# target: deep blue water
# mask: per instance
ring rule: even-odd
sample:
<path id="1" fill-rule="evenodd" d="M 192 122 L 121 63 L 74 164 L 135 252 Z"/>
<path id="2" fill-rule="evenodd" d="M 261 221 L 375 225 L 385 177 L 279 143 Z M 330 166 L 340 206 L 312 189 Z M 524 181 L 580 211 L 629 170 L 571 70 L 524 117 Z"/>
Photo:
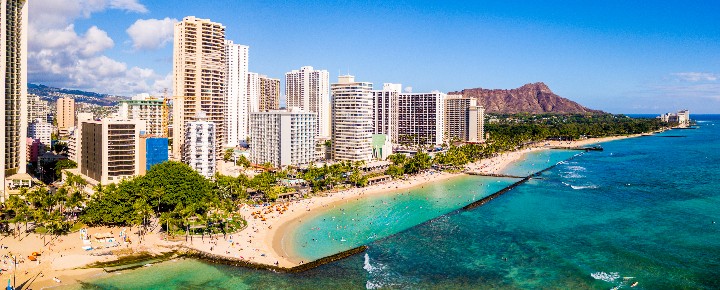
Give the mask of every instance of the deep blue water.
<path id="1" fill-rule="evenodd" d="M 606 151 L 586 153 L 562 164 L 481 207 L 468 211 L 458 211 L 369 243 L 369 250 L 365 253 L 300 274 L 282 274 L 213 265 L 193 260 L 178 261 L 106 276 L 84 287 L 113 288 L 189 288 L 264 289 L 299 288 L 303 289 L 422 288 L 467 289 L 490 288 L 528 289 L 545 288 L 580 289 L 609 289 L 617 286 L 628 288 L 631 283 L 638 282 L 636 289 L 720 289 L 720 115 L 693 115 L 701 128 L 694 130 L 673 130 L 654 136 L 621 140 L 602 144 Z M 473 181 L 463 179 L 455 181 L 466 190 L 472 190 Z M 542 162 L 546 157 L 539 156 L 528 159 L 529 164 Z M 451 190 L 452 184 L 443 184 L 442 188 Z M 623 277 L 634 277 L 624 282 Z"/>

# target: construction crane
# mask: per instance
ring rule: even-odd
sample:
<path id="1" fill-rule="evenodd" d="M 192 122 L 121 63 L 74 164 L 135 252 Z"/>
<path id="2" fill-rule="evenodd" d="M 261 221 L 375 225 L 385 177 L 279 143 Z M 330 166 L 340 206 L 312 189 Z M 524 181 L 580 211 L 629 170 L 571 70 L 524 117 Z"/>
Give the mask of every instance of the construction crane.
<path id="1" fill-rule="evenodd" d="M 169 131 L 168 127 L 169 119 L 169 113 L 168 104 L 171 100 L 171 99 L 168 95 L 168 90 L 166 87 L 163 91 L 162 115 L 162 123 L 163 137 L 168 138 L 169 138 Z"/>

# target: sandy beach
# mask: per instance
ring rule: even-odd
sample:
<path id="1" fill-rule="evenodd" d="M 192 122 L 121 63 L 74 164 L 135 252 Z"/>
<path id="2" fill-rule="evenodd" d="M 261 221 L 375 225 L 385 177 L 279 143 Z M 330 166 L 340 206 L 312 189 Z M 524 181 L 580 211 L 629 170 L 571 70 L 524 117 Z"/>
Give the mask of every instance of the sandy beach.
<path id="1" fill-rule="evenodd" d="M 101 261 L 112 261 L 124 254 L 145 252 L 158 254 L 182 247 L 186 247 L 217 255 L 256 263 L 290 268 L 299 265 L 301 261 L 292 256 L 292 250 L 283 248 L 283 239 L 287 230 L 311 215 L 321 213 L 323 208 L 330 208 L 334 205 L 374 195 L 398 193 L 427 183 L 440 181 L 464 175 L 465 173 L 454 173 L 430 171 L 402 179 L 360 188 L 355 188 L 334 192 L 325 193 L 321 196 L 265 207 L 244 206 L 239 210 L 248 222 L 248 226 L 241 232 L 226 236 L 218 235 L 211 237 L 194 237 L 189 241 L 164 241 L 164 236 L 156 231 L 145 235 L 141 243 L 135 234 L 137 229 L 126 228 L 126 232 L 134 242 L 130 244 L 121 244 L 117 247 L 102 249 L 108 243 L 94 242 L 92 246 L 97 249 L 85 252 L 79 233 L 53 238 L 35 234 L 24 234 L 19 237 L 8 236 L 1 239 L 0 255 L 3 259 L 1 279 L 13 278 L 11 273 L 15 270 L 17 285 L 23 285 L 23 289 L 39 289 L 71 284 L 107 274 L 101 269 L 78 269 L 89 264 Z M 521 150 L 502 154 L 466 166 L 465 171 L 490 174 L 500 172 L 512 163 L 523 158 L 526 153 L 539 150 L 545 150 L 555 147 L 573 147 L 582 146 L 639 136 L 633 135 L 572 141 L 549 141 Z M 117 237 L 122 228 L 90 228 L 89 234 L 110 233 Z M 17 270 L 13 269 L 9 255 L 16 255 L 23 261 L 18 266 Z M 34 263 L 27 258 L 35 251 L 41 254 Z M 258 211 L 263 212 L 264 221 L 260 218 L 253 218 L 252 213 Z M 106 255 L 96 255 L 100 252 Z"/>

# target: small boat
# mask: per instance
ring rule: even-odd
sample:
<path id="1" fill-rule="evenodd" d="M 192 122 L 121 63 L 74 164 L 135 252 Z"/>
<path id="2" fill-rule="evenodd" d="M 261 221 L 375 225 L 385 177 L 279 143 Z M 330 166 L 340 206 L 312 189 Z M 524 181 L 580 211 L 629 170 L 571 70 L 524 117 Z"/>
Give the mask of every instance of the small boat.
<path id="1" fill-rule="evenodd" d="M 639 282 L 635 281 L 637 282 L 635 282 L 630 286 L 632 287 L 636 287 L 637 286 Z"/>
<path id="2" fill-rule="evenodd" d="M 340 241 L 342 242 L 346 242 L 346 238 L 345 240 L 343 236 Z"/>

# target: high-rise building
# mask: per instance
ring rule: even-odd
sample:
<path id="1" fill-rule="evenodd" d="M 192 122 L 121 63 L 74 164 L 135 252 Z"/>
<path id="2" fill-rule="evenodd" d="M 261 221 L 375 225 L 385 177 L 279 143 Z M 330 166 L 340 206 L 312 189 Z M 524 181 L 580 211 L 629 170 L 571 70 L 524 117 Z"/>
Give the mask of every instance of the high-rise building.
<path id="1" fill-rule="evenodd" d="M 26 169 L 27 131 L 27 73 L 28 5 L 26 0 L 0 0 L 3 13 L 0 28 L 0 44 L 2 68 L 0 72 L 4 85 L 0 87 L 2 99 L 0 103 L 0 119 L 2 123 L 0 127 L 0 162 L 0 179 L 3 183 L 2 188 L 3 192 L 2 201 L 4 201 L 6 190 L 5 181 L 7 177 L 16 173 L 25 173 Z"/>
<path id="2" fill-rule="evenodd" d="M 327 70 L 315 70 L 310 66 L 305 66 L 298 70 L 293 70 L 285 74 L 286 81 L 285 86 L 286 104 L 288 108 L 297 107 L 310 112 L 314 112 L 318 114 L 318 136 L 324 137 L 328 137 L 331 129 L 330 118 L 330 96 L 328 88 L 329 82 L 329 74 Z"/>
<path id="3" fill-rule="evenodd" d="M 81 128 L 84 121 L 88 121 L 93 120 L 93 113 L 77 113 L 77 121 L 78 125 L 70 130 L 69 138 L 67 143 L 68 145 L 68 159 L 72 160 L 79 163 L 80 160 L 81 150 L 80 151 L 82 135 L 81 132 Z"/>
<path id="4" fill-rule="evenodd" d="M 251 113 L 255 112 L 259 112 L 260 92 L 260 76 L 258 73 L 250 72 L 248 74 L 247 95 L 248 93 L 248 112 Z"/>
<path id="5" fill-rule="evenodd" d="M 56 104 L 56 114 L 57 126 L 58 130 L 61 135 L 68 135 L 69 129 L 75 126 L 75 103 L 74 99 L 68 97 L 58 98 Z"/>
<path id="6" fill-rule="evenodd" d="M 264 75 L 260 75 L 259 78 L 260 86 L 259 88 L 260 94 L 258 98 L 259 102 L 258 107 L 258 112 L 266 112 L 272 110 L 279 110 L 280 90 L 280 79 L 269 78 Z"/>
<path id="7" fill-rule="evenodd" d="M 183 143 L 188 139 L 184 136 L 186 124 L 195 120 L 196 115 L 201 111 L 205 112 L 209 122 L 214 123 L 215 134 L 214 139 L 215 145 L 214 153 L 221 154 L 222 148 L 226 143 L 226 121 L 225 123 L 227 88 L 227 63 L 225 43 L 225 28 L 222 24 L 203 19 L 188 16 L 180 22 L 175 24 L 175 29 L 173 53 L 173 85 L 174 89 L 173 110 L 173 157 L 180 160 L 183 155 L 182 149 L 187 148 Z"/>
<path id="8" fill-rule="evenodd" d="M 47 122 L 48 116 L 50 114 L 50 110 L 49 106 L 48 101 L 42 100 L 39 96 L 35 95 L 31 95 L 29 94 L 27 99 L 28 101 L 28 121 L 31 122 L 36 119 L 41 118 Z"/>
<path id="9" fill-rule="evenodd" d="M 477 99 L 460 95 L 448 95 L 445 101 L 445 140 L 449 142 L 482 142 L 484 138 L 484 108 L 481 106 L 477 106 Z"/>
<path id="10" fill-rule="evenodd" d="M 39 118 L 34 121 L 34 122 L 29 124 L 28 129 L 28 137 L 39 140 L 43 146 L 50 146 L 51 144 L 52 125 L 46 122 L 45 123 L 45 119 Z"/>
<path id="11" fill-rule="evenodd" d="M 373 90 L 373 118 L 374 134 L 384 134 L 389 136 L 392 143 L 396 143 L 398 136 L 398 106 L 399 95 L 402 89 L 402 85 L 400 84 L 385 83 L 382 90 Z"/>
<path id="12" fill-rule="evenodd" d="M 443 144 L 445 98 L 445 94 L 438 92 L 432 92 L 430 93 L 403 93 L 399 94 L 398 107 L 398 132 L 397 143 L 406 146 L 423 146 Z"/>
<path id="13" fill-rule="evenodd" d="M 185 128 L 185 136 L 183 152 L 184 152 L 182 161 L 202 175 L 208 178 L 212 178 L 216 171 L 217 161 L 216 146 L 213 145 L 216 143 L 216 132 L 217 124 L 213 122 L 208 121 L 204 112 L 201 110 L 195 118 L 196 121 L 187 122 Z"/>
<path id="14" fill-rule="evenodd" d="M 235 44 L 230 40 L 226 40 L 225 45 L 227 57 L 228 74 L 227 77 L 227 115 L 226 119 L 227 137 L 227 147 L 234 147 L 246 140 L 247 135 L 249 110 L 248 100 L 248 75 L 249 47 L 244 45 Z"/>
<path id="15" fill-rule="evenodd" d="M 80 127 L 81 132 L 80 149 L 81 153 L 78 162 L 80 174 L 92 185 L 100 183 L 104 184 L 115 183 L 127 178 L 140 174 L 141 167 L 139 150 L 140 146 L 140 133 L 145 130 L 145 121 L 137 120 L 104 119 L 100 121 L 90 120 L 82 121 Z"/>
<path id="16" fill-rule="evenodd" d="M 338 76 L 338 83 L 331 84 L 332 98 L 333 96 L 332 107 L 332 158 L 336 160 L 361 161 L 368 161 L 372 159 L 373 112 L 373 106 L 372 83 L 366 82 L 355 82 L 354 77 L 350 75 Z"/>
<path id="17" fill-rule="evenodd" d="M 119 101 L 118 107 L 118 119 L 134 119 L 146 121 L 147 127 L 147 134 L 153 134 L 157 136 L 161 136 L 164 134 L 163 129 L 163 107 L 164 99 L 152 98 L 147 94 L 142 94 L 135 96 L 130 100 L 125 100 Z"/>
<path id="18" fill-rule="evenodd" d="M 291 165 L 296 166 L 305 165 L 315 161 L 315 137 L 317 122 L 315 113 L 303 111 L 297 108 L 290 110 L 275 110 L 267 112 L 261 112 L 251 113 L 250 118 L 251 130 L 250 161 L 255 164 L 262 164 L 269 163 L 278 168 Z"/>

